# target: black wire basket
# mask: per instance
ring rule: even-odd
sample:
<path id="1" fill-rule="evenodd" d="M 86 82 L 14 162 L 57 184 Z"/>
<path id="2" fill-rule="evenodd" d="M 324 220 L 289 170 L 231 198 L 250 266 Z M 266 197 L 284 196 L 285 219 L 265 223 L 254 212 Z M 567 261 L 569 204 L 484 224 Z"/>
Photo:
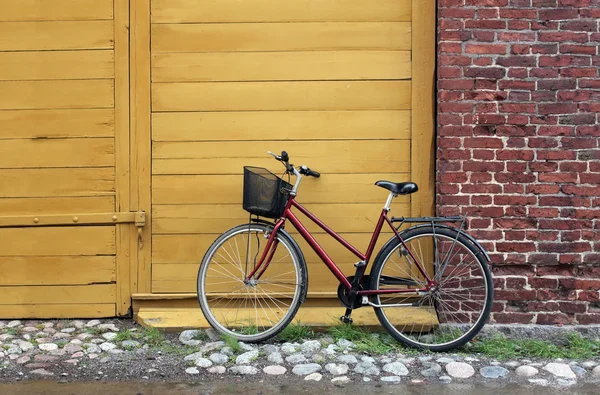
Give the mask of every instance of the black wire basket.
<path id="1" fill-rule="evenodd" d="M 264 168 L 248 166 L 244 166 L 244 173 L 243 200 L 243 209 L 254 215 L 270 218 L 278 218 L 282 215 L 288 200 L 289 196 L 288 192 L 292 190 L 292 185 Z"/>

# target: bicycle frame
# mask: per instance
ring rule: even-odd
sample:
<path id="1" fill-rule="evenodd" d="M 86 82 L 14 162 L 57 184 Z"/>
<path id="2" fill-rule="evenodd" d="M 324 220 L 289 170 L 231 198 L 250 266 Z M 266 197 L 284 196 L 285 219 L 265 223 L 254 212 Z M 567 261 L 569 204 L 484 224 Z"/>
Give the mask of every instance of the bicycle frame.
<path id="1" fill-rule="evenodd" d="M 267 268 L 274 254 L 277 244 L 275 237 L 279 229 L 283 228 L 286 218 L 302 236 L 343 286 L 348 290 L 352 290 L 352 285 L 340 269 L 291 210 L 293 206 L 298 210 L 361 260 L 360 265 L 358 265 L 356 275 L 358 284 L 365 271 L 385 222 L 389 225 L 421 273 L 427 281 L 425 288 L 409 289 L 358 290 L 357 295 L 362 296 L 403 293 L 429 292 L 431 288 L 437 286 L 437 282 L 428 275 L 421 264 L 414 256 L 390 220 L 387 216 L 388 209 L 383 208 L 371 238 L 367 251 L 363 254 L 320 220 L 313 214 L 295 200 L 295 196 L 290 196 L 281 218 L 275 223 L 274 228 L 269 237 L 265 249 L 256 266 L 245 280 L 259 279 Z"/>

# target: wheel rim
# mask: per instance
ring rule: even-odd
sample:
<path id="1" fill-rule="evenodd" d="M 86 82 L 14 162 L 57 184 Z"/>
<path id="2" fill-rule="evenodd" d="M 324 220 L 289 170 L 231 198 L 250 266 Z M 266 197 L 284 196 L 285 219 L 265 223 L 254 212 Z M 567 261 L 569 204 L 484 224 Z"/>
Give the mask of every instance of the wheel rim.
<path id="1" fill-rule="evenodd" d="M 198 289 L 201 305 L 207 319 L 218 330 L 242 340 L 250 341 L 268 338 L 278 332 L 294 312 L 300 296 L 301 282 L 298 259 L 289 243 L 278 236 L 279 243 L 270 264 L 260 279 L 244 282 L 245 275 L 254 268 L 254 259 L 258 261 L 267 243 L 263 227 L 245 227 L 230 234 L 220 243 L 211 248 L 200 270 Z"/>
<path id="2" fill-rule="evenodd" d="M 405 307 L 382 307 L 380 311 L 398 336 L 415 345 L 426 347 L 437 346 L 441 347 L 455 345 L 467 341 L 487 316 L 489 292 L 490 288 L 482 264 L 472 250 L 448 235 L 427 233 L 408 238 L 405 242 L 408 248 L 419 262 L 424 262 L 428 275 L 438 282 L 437 290 L 420 295 L 416 293 L 398 294 L 377 297 L 379 305 L 412 303 L 409 313 Z M 377 279 L 377 289 L 403 288 L 408 289 L 425 288 L 427 281 L 400 244 L 387 255 Z"/>

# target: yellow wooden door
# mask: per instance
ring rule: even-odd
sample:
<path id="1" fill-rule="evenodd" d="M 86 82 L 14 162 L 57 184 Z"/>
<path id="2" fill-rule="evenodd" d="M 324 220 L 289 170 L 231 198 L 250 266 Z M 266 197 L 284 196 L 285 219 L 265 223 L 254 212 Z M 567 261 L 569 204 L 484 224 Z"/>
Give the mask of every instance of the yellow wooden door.
<path id="1" fill-rule="evenodd" d="M 99 317 L 126 314 L 131 304 L 130 252 L 134 215 L 130 214 L 129 163 L 128 0 L 3 0 L 0 4 L 0 273 L 0 318 Z"/>
<path id="2" fill-rule="evenodd" d="M 297 199 L 364 252 L 388 192 L 373 185 L 378 180 L 417 181 L 421 190 L 416 196 L 398 198 L 393 206 L 393 216 L 433 214 L 433 127 L 434 1 L 376 0 L 366 4 L 352 0 L 292 1 L 260 0 L 178 0 L 133 0 L 136 23 L 133 45 L 136 93 L 134 114 L 140 167 L 150 167 L 139 181 L 152 187 L 139 198 L 151 207 L 151 228 L 144 231 L 151 243 L 151 251 L 146 251 L 140 262 L 140 292 L 156 294 L 194 294 L 196 275 L 201 257 L 218 234 L 249 218 L 241 207 L 243 165 L 263 166 L 280 173 L 282 167 L 265 152 L 287 150 L 294 164 L 305 164 L 322 173 L 321 179 L 307 179 L 302 185 Z M 334 296 L 336 288 L 334 277 L 299 237 L 308 262 L 310 279 L 309 296 Z M 321 235 L 317 237 L 347 275 L 353 274 L 356 258 Z M 144 135 L 151 135 L 151 143 L 144 141 Z"/>

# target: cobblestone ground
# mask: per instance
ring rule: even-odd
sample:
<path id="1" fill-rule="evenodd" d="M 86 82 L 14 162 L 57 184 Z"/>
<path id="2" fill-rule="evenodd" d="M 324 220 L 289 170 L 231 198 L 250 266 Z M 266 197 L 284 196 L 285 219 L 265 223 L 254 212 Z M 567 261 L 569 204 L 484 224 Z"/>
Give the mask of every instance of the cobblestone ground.
<path id="1" fill-rule="evenodd" d="M 243 377 L 247 380 L 279 379 L 285 377 L 310 381 L 327 381 L 342 386 L 351 382 L 382 384 L 417 383 L 508 382 L 539 386 L 565 386 L 600 381 L 600 359 L 584 360 L 566 360 L 518 359 L 500 362 L 481 355 L 435 353 L 395 352 L 379 355 L 356 351 L 354 343 L 344 339 L 334 340 L 324 334 L 316 339 L 287 343 L 276 340 L 261 344 L 236 343 L 228 345 L 212 330 L 190 330 L 165 334 L 141 327 L 131 320 L 111 319 L 105 320 L 0 321 L 0 381 L 11 381 L 49 379 L 62 381 L 97 380 L 199 381 L 205 378 Z"/>

